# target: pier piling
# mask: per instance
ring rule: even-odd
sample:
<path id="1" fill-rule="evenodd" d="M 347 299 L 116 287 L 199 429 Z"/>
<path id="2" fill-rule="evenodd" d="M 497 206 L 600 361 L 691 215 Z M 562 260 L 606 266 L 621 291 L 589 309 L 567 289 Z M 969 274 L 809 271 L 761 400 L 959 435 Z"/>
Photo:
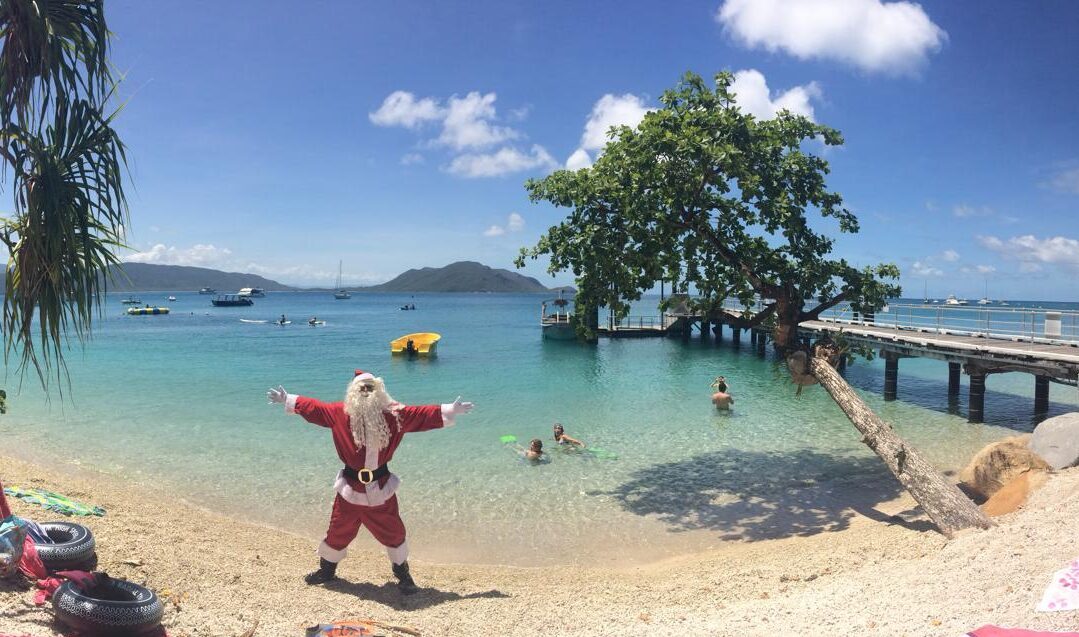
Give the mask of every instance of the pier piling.
<path id="1" fill-rule="evenodd" d="M 740 336 L 742 329 L 736 326 L 731 326 L 731 335 L 732 345 L 737 349 L 740 345 Z"/>
<path id="2" fill-rule="evenodd" d="M 949 370 L 948 385 L 948 397 L 958 396 L 960 389 L 960 379 L 961 367 L 960 363 L 954 362 L 949 362 L 948 365 Z"/>
<path id="3" fill-rule="evenodd" d="M 898 364 L 899 360 L 898 356 L 889 353 L 885 353 L 884 399 L 887 401 L 894 401 L 897 397 L 898 371 Z"/>
<path id="4" fill-rule="evenodd" d="M 763 357 L 765 355 L 765 351 L 767 339 L 767 336 L 765 332 L 761 331 L 758 335 L 756 343 L 756 350 L 758 355 Z"/>
<path id="5" fill-rule="evenodd" d="M 1049 399 L 1049 377 L 1042 375 L 1035 375 L 1035 394 L 1034 409 L 1035 413 L 1044 413 L 1048 411 Z"/>
<path id="6" fill-rule="evenodd" d="M 980 423 L 984 422 L 984 403 L 986 374 L 983 372 L 972 372 L 970 376 L 968 407 L 968 422 L 973 423 Z"/>

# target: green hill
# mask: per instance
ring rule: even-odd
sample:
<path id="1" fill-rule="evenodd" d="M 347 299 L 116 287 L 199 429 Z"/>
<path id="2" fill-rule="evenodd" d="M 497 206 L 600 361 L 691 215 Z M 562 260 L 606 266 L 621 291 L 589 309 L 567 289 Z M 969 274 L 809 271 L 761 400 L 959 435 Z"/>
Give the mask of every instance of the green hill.
<path id="1" fill-rule="evenodd" d="M 503 269 L 495 269 L 476 262 L 464 261 L 451 264 L 441 268 L 430 268 L 412 269 L 383 284 L 363 288 L 359 291 L 398 292 L 485 292 L 516 293 L 549 292 L 547 288 L 536 279 Z"/>
<path id="2" fill-rule="evenodd" d="M 111 281 L 107 284 L 109 291 L 124 292 L 159 291 L 196 291 L 203 287 L 213 288 L 219 293 L 233 293 L 244 287 L 259 287 L 269 291 L 284 291 L 298 289 L 253 274 L 231 273 L 205 268 L 183 266 L 134 263 L 126 263 L 110 268 Z"/>

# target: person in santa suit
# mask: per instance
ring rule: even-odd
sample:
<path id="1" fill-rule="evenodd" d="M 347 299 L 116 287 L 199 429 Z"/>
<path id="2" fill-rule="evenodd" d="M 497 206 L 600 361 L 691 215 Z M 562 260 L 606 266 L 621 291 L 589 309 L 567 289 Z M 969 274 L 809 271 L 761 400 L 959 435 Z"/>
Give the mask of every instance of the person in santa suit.
<path id="1" fill-rule="evenodd" d="M 401 591 L 407 595 L 418 590 L 409 572 L 406 530 L 398 511 L 398 501 L 395 493 L 401 481 L 386 466 L 406 433 L 425 431 L 453 425 L 455 417 L 470 412 L 474 404 L 457 399 L 452 403 L 422 406 L 407 406 L 393 400 L 386 390 L 383 379 L 357 369 L 342 402 L 327 403 L 311 398 L 287 393 L 281 385 L 267 392 L 270 403 L 283 404 L 287 413 L 296 413 L 311 423 L 330 429 L 337 453 L 344 466 L 338 473 L 334 485 L 336 495 L 326 536 L 318 548 L 320 568 L 304 577 L 308 584 L 321 584 L 335 579 L 337 564 L 346 557 L 348 546 L 363 525 L 386 549 Z"/>

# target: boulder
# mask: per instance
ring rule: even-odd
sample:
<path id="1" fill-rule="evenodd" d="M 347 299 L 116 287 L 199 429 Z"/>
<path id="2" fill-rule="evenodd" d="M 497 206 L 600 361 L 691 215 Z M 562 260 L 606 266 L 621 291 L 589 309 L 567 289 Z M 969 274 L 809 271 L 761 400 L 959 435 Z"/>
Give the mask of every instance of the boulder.
<path id="1" fill-rule="evenodd" d="M 961 486 L 966 492 L 980 498 L 988 499 L 1004 486 L 1012 481 L 1021 474 L 1030 471 L 1048 472 L 1052 470 L 1051 465 L 1028 448 L 1027 443 L 1031 436 L 1026 434 L 1008 438 L 989 444 L 976 454 L 968 465 L 959 475 Z"/>
<path id="2" fill-rule="evenodd" d="M 1046 460 L 1053 468 L 1058 469 L 1079 465 L 1079 412 L 1073 412 L 1044 420 L 1036 427 L 1029 443 L 1030 449 Z"/>

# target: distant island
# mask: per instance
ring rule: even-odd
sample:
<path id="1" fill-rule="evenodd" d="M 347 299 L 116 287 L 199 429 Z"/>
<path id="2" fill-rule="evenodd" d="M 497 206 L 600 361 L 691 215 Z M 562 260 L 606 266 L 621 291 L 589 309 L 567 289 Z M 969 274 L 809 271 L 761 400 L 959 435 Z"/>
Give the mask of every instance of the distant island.
<path id="1" fill-rule="evenodd" d="M 346 287 L 355 292 L 478 292 L 505 293 L 538 293 L 565 290 L 572 293 L 574 288 L 568 286 L 546 287 L 536 279 L 505 269 L 496 269 L 476 262 L 462 261 L 439 268 L 411 269 L 383 284 L 363 287 Z M 260 287 L 267 291 L 319 290 L 323 288 L 302 288 L 286 285 L 254 274 L 236 273 L 196 267 L 137 263 L 125 263 L 111 269 L 108 290 L 118 292 L 170 291 L 196 291 L 204 287 L 214 288 L 218 293 L 232 293 L 244 287 Z"/>

